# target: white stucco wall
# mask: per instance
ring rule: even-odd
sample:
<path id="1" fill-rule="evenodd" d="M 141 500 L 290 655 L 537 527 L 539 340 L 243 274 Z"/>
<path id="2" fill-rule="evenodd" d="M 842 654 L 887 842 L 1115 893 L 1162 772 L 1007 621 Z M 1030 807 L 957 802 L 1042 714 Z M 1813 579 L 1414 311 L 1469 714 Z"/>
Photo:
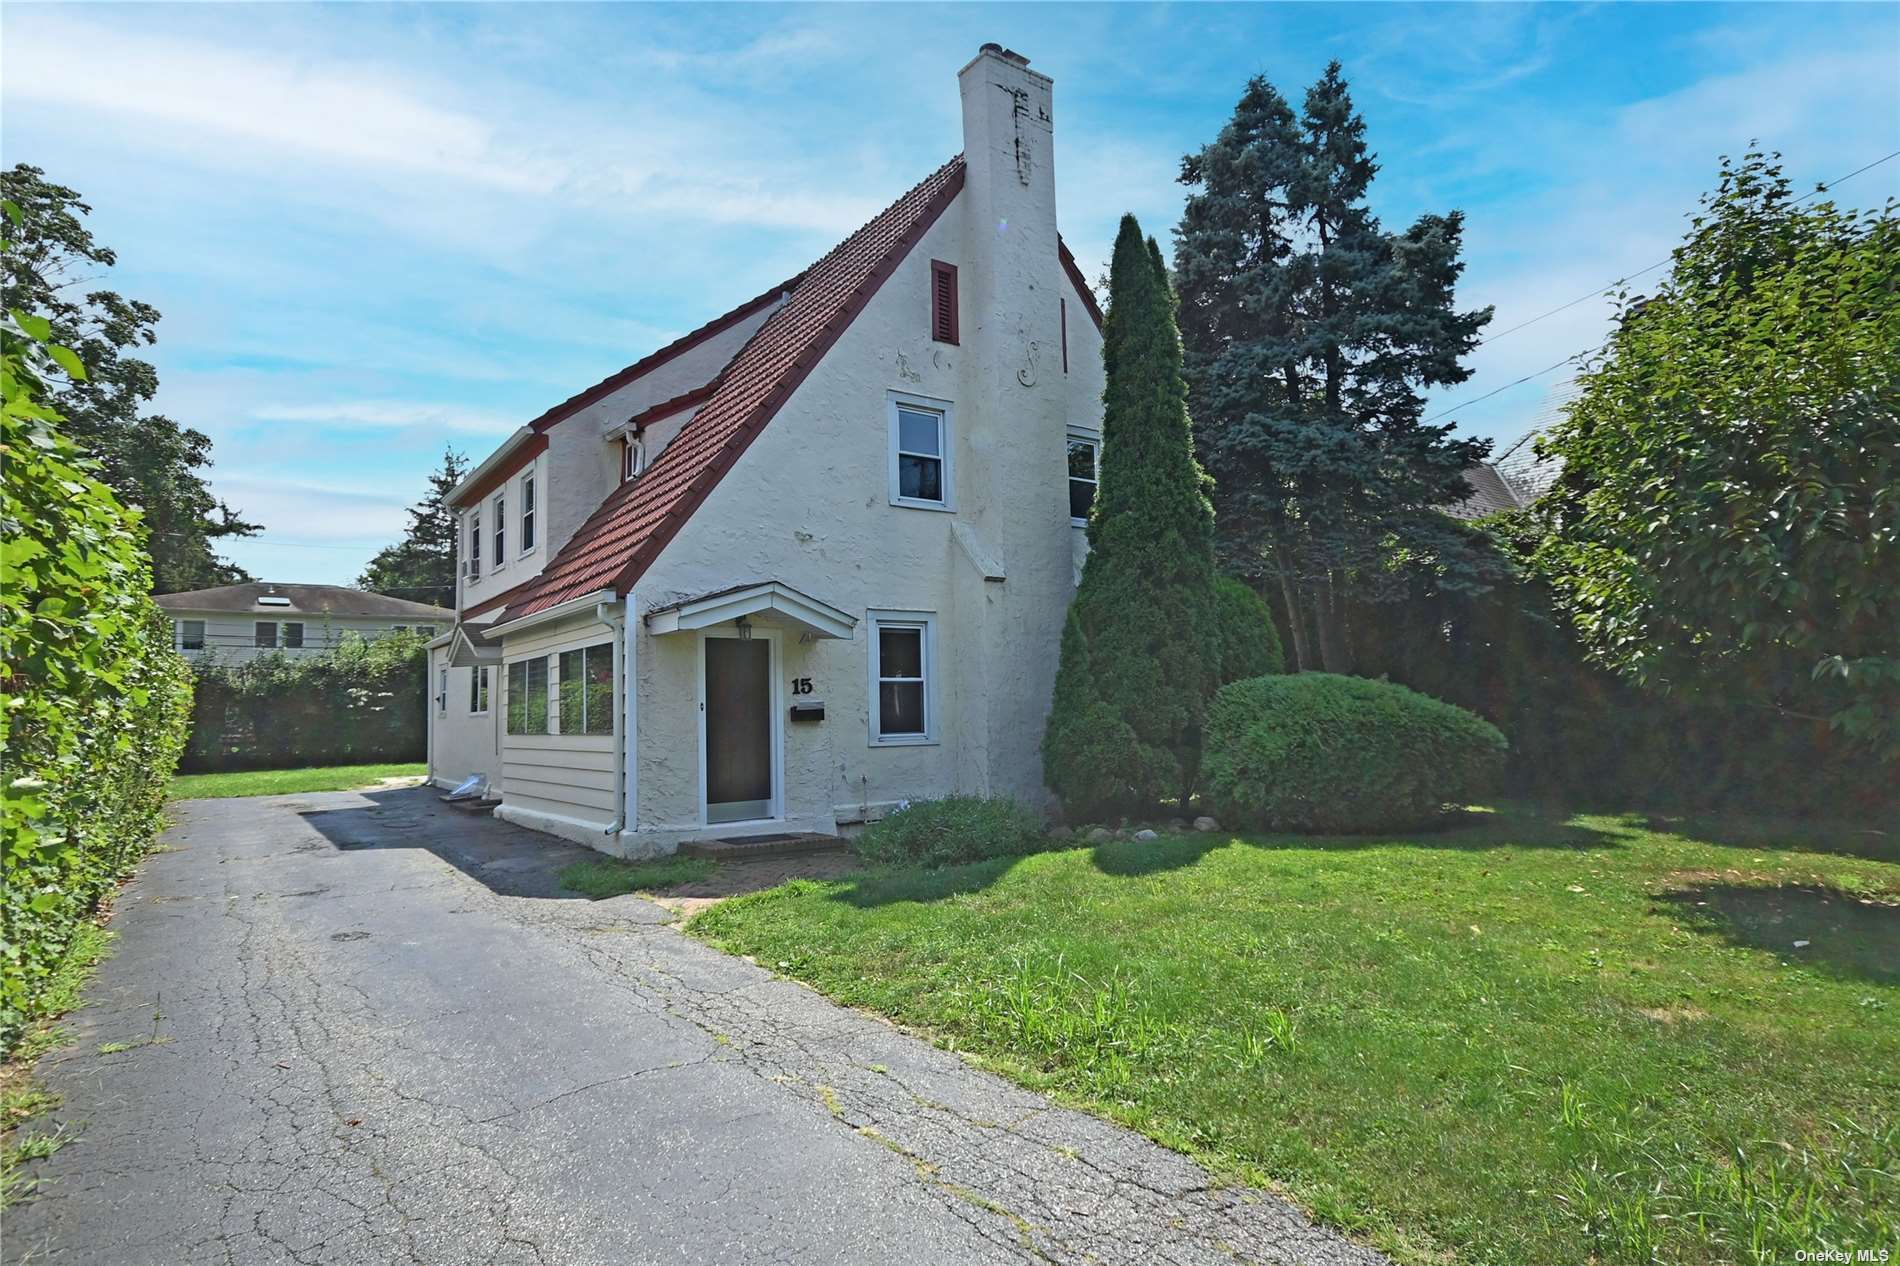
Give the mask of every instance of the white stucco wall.
<path id="1" fill-rule="evenodd" d="M 273 650 L 254 646 L 255 623 L 262 622 L 304 624 L 303 647 L 295 649 L 282 647 L 282 630 L 280 626 L 277 650 L 290 657 L 299 658 L 321 654 L 333 649 L 348 631 L 370 640 L 388 634 L 394 627 L 431 628 L 430 637 L 447 629 L 453 618 L 447 613 L 435 618 L 382 618 L 340 617 L 301 613 L 281 608 L 247 614 L 167 610 L 173 622 L 174 644 L 188 660 L 238 666 Z M 205 624 L 205 649 L 201 651 L 182 650 L 180 625 L 187 620 L 202 620 Z"/>
<path id="2" fill-rule="evenodd" d="M 786 814 L 789 828 L 825 829 L 904 799 L 959 791 L 1008 794 L 1044 803 L 1039 746 L 1082 543 L 1067 510 L 1066 443 L 1071 427 L 1100 432 L 1100 337 L 1059 263 L 1047 131 L 1028 138 L 1035 163 L 1026 185 L 1019 177 L 1007 96 L 972 93 L 965 131 L 991 141 L 967 148 L 973 166 L 963 191 L 639 582 L 632 603 L 640 615 L 683 598 L 753 581 L 780 580 L 860 619 L 853 641 L 785 639 L 781 680 L 810 676 L 828 719 L 813 726 L 784 721 Z M 699 826 L 698 634 L 653 635 L 637 628 L 639 832 L 665 835 Z M 869 613 L 876 610 L 929 611 L 937 616 L 937 743 L 882 748 L 870 742 Z M 955 513 L 889 505 L 887 399 L 892 391 L 951 402 Z M 962 345 L 935 343 L 928 334 L 930 260 L 959 265 Z M 1069 304 L 1069 371 L 1062 370 L 1059 298 Z M 1004 102 L 1002 118 L 988 117 L 991 96 Z"/>
<path id="3" fill-rule="evenodd" d="M 502 669 L 499 664 L 490 666 L 489 708 L 484 714 L 471 711 L 471 678 L 478 669 L 447 667 L 449 647 L 431 648 L 429 672 L 429 774 L 438 786 L 454 787 L 476 773 L 488 777 L 491 789 L 499 786 L 500 746 L 503 711 Z M 442 689 L 442 671 L 447 670 L 447 690 Z"/>

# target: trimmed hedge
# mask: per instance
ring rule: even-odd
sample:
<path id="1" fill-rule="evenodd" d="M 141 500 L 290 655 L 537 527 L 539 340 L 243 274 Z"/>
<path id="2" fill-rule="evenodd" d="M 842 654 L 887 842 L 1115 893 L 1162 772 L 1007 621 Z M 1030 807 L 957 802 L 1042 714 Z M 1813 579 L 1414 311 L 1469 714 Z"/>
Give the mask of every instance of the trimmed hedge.
<path id="1" fill-rule="evenodd" d="M 427 640 L 413 633 L 392 634 L 369 641 L 347 632 L 335 648 L 321 656 L 294 659 L 282 653 L 268 654 L 233 667 L 210 663 L 199 665 L 192 730 L 182 769 L 189 773 L 426 760 L 427 738 Z"/>
<path id="2" fill-rule="evenodd" d="M 1043 821 L 1027 807 L 1011 798 L 954 795 L 939 799 L 913 802 L 866 828 L 851 841 L 853 850 L 872 863 L 934 867 L 1037 852 L 1050 846 Z"/>
<path id="3" fill-rule="evenodd" d="M 1215 582 L 1216 616 L 1221 658 L 1221 684 L 1285 671 L 1283 650 L 1268 603 L 1251 586 L 1232 576 L 1219 576 Z"/>
<path id="4" fill-rule="evenodd" d="M 1206 795 L 1229 826 L 1322 833 L 1349 833 L 1412 828 L 1432 823 L 1446 809 L 1486 790 L 1502 766 L 1509 744 L 1494 726 L 1466 710 L 1388 682 L 1326 674 L 1260 677 L 1233 683 L 1219 691 L 1208 713 L 1202 771 Z"/>
<path id="5" fill-rule="evenodd" d="M 59 431 L 60 415 L 38 402 L 43 395 L 44 323 L 28 316 L 5 323 L 4 423 L 0 430 L 0 582 L 0 742 L 6 765 L 0 780 L 0 846 L 5 868 L 0 890 L 0 1054 L 10 1050 L 40 1011 L 40 995 L 82 927 L 120 878 L 144 856 L 160 828 L 165 794 L 183 742 L 191 689 L 188 669 L 172 648 L 171 627 L 150 598 L 151 576 L 139 516 L 89 473 L 92 464 Z M 61 347 L 60 360 L 72 373 L 79 362 Z"/>

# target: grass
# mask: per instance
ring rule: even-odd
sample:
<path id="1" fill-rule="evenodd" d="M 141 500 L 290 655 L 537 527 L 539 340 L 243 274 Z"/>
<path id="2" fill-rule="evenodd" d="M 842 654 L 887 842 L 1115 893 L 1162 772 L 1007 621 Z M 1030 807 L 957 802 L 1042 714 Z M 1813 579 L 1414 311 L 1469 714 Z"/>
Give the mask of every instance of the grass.
<path id="1" fill-rule="evenodd" d="M 170 792 L 171 799 L 242 797 L 369 788 L 388 778 L 423 777 L 428 769 L 424 763 L 386 763 L 321 767 L 179 775 L 173 779 Z"/>
<path id="2" fill-rule="evenodd" d="M 586 860 L 571 864 L 560 872 L 559 879 L 562 885 L 570 890 L 596 900 L 634 893 L 656 892 L 707 879 L 714 873 L 718 864 L 710 859 L 675 856 L 656 860 L 632 862 L 615 859 Z"/>
<path id="3" fill-rule="evenodd" d="M 25 1163 L 48 1156 L 73 1139 L 63 1127 L 49 1134 L 27 1132 L 28 1123 L 59 1103 L 59 1098 L 45 1090 L 32 1079 L 32 1067 L 39 1057 L 69 1040 L 58 1019 L 80 1004 L 82 991 L 110 950 L 112 934 L 97 923 L 81 924 L 64 959 L 36 1001 L 38 1016 L 0 1066 L 0 1210 L 31 1198 L 37 1184 L 26 1172 Z"/>
<path id="4" fill-rule="evenodd" d="M 1900 857 L 1892 835 L 1753 823 L 1706 823 L 1509 810 L 1475 814 L 1454 831 L 1402 838 L 1164 837 L 931 871 L 887 870 L 827 883 L 799 881 L 710 908 L 689 925 L 696 935 L 760 958 L 840 999 L 919 1027 L 1021 1082 L 1144 1131 L 1232 1177 L 1277 1185 L 1321 1218 L 1414 1263 L 1791 1262 L 1797 1249 L 1891 1247 L 1900 1228 Z"/>

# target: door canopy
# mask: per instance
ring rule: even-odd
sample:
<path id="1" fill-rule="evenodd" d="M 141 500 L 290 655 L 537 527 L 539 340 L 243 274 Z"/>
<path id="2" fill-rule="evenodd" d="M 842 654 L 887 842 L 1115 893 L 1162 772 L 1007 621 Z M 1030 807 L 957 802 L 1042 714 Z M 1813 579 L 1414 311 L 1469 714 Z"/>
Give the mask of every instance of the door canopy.
<path id="1" fill-rule="evenodd" d="M 647 613 L 644 620 L 652 634 L 661 635 L 703 629 L 747 617 L 770 615 L 817 637 L 852 640 L 857 621 L 853 616 L 776 580 L 746 584 L 677 602 Z"/>

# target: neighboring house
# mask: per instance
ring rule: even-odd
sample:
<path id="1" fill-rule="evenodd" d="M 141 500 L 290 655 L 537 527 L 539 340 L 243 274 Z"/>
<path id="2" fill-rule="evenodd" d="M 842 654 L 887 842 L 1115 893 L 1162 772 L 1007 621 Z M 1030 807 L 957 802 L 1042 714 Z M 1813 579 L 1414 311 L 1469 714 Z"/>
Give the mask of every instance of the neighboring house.
<path id="1" fill-rule="evenodd" d="M 1087 546 L 1081 527 L 1095 488 L 1103 381 L 1097 302 L 1057 233 L 1050 82 L 1018 55 L 989 44 L 959 73 L 964 149 L 808 269 L 533 419 L 481 462 L 449 498 L 461 513 L 459 623 L 432 645 L 431 774 L 442 785 L 485 774 L 504 818 L 628 856 L 660 854 L 694 838 L 833 831 L 910 799 L 969 791 L 1047 803 L 1039 752 L 1066 613 Z"/>
<path id="2" fill-rule="evenodd" d="M 1464 520 L 1477 519 L 1500 510 L 1526 507 L 1547 492 L 1563 469 L 1559 457 L 1538 455 L 1535 442 L 1562 417 L 1566 408 L 1582 391 L 1574 376 L 1555 385 L 1546 395 L 1545 401 L 1526 432 L 1489 462 L 1471 468 L 1463 473 L 1473 492 L 1465 500 L 1445 508 L 1447 513 Z"/>
<path id="3" fill-rule="evenodd" d="M 448 609 L 339 586 L 254 582 L 156 596 L 155 601 L 172 618 L 174 644 L 189 660 L 237 664 L 274 651 L 300 657 L 321 653 L 335 646 L 347 631 L 371 640 L 394 631 L 412 631 L 431 638 L 454 623 L 455 613 Z"/>

